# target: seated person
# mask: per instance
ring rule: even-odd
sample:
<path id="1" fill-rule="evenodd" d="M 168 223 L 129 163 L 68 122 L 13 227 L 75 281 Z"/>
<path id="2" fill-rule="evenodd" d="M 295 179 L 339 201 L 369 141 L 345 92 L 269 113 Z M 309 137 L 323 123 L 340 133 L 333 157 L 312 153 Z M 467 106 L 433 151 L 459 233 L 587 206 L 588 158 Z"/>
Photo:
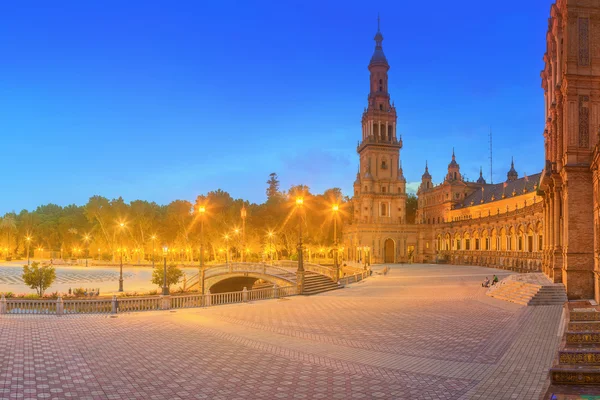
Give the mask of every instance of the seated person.
<path id="1" fill-rule="evenodd" d="M 497 284 L 498 282 L 498 278 L 495 274 L 493 277 L 492 284 L 493 285 Z"/>
<path id="2" fill-rule="evenodd" d="M 490 280 L 488 278 L 487 276 L 482 284 L 482 287 L 489 287 L 490 283 Z"/>

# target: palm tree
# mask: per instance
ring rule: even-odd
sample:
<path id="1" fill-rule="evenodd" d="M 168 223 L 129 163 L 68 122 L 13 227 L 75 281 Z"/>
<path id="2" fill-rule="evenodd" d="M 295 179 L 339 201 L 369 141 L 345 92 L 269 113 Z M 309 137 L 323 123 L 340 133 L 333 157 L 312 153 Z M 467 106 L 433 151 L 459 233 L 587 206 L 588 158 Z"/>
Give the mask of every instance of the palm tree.
<path id="1" fill-rule="evenodd" d="M 8 214 L 3 218 L 1 224 L 0 222 L 0 226 L 7 232 L 7 246 L 8 250 L 7 255 L 7 259 L 9 258 L 10 252 L 10 231 L 16 229 L 16 223 L 15 219 L 12 215 Z"/>

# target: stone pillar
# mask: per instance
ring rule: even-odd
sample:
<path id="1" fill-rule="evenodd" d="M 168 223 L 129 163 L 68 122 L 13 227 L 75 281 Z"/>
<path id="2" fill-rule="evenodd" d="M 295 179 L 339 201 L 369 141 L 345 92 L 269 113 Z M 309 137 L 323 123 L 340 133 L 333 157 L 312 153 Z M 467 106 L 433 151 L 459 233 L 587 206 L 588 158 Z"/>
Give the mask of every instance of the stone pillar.
<path id="1" fill-rule="evenodd" d="M 553 252 L 552 256 L 553 262 L 553 280 L 555 283 L 564 282 L 562 275 L 563 263 L 561 234 L 560 230 L 562 194 L 561 188 L 555 184 L 555 187 L 553 195 L 553 243 L 554 245 L 552 250 Z"/>
<path id="2" fill-rule="evenodd" d="M 242 300 L 243 302 L 247 302 L 248 300 L 248 292 L 247 287 L 244 287 L 242 291 Z"/>
<path id="3" fill-rule="evenodd" d="M 56 315 L 58 316 L 62 316 L 64 313 L 64 303 L 62 299 L 62 297 L 58 297 L 56 303 Z"/>
<path id="4" fill-rule="evenodd" d="M 171 299 L 170 295 L 161 295 L 160 298 L 160 304 L 161 310 L 170 310 L 171 308 Z"/>
<path id="5" fill-rule="evenodd" d="M 297 294 L 299 295 L 303 294 L 304 284 L 305 272 L 303 271 L 297 271 L 296 275 L 297 277 Z"/>
<path id="6" fill-rule="evenodd" d="M 113 295 L 112 299 L 112 303 L 111 312 L 112 314 L 116 314 L 118 311 L 118 304 L 116 295 Z"/>
<path id="7" fill-rule="evenodd" d="M 6 314 L 7 312 L 7 302 L 4 294 L 3 293 L 0 299 L 0 314 Z"/>
<path id="8" fill-rule="evenodd" d="M 579 164 L 571 166 L 567 165 L 563 168 L 564 182 L 569 182 L 564 188 L 564 199 L 563 260 L 564 270 L 563 282 L 566 287 L 568 299 L 594 299 L 594 253 L 593 246 L 594 236 L 593 205 L 592 174 L 588 166 Z"/>
<path id="9" fill-rule="evenodd" d="M 273 290 L 273 297 L 275 298 L 279 298 L 279 289 L 277 285 L 275 284 L 274 283 Z"/>
<path id="10" fill-rule="evenodd" d="M 211 292 L 209 288 L 206 292 L 204 304 L 206 306 L 211 306 Z"/>

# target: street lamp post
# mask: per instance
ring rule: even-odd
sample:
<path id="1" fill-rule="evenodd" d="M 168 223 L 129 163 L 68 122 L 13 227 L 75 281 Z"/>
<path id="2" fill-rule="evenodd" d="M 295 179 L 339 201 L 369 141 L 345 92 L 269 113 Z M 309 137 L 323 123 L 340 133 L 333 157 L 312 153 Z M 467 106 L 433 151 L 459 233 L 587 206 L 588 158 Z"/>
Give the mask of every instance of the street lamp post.
<path id="1" fill-rule="evenodd" d="M 120 229 L 120 241 L 121 245 L 120 252 L 120 268 L 119 287 L 119 292 L 123 292 L 123 236 L 123 230 L 125 226 L 125 225 L 122 221 L 119 225 Z"/>
<path id="2" fill-rule="evenodd" d="M 273 257 L 272 244 L 273 232 L 269 231 L 271 232 L 268 232 L 269 242 L 269 253 L 271 265 L 273 264 Z"/>
<path id="3" fill-rule="evenodd" d="M 225 234 L 224 239 L 225 237 L 226 245 L 226 252 L 225 250 L 226 256 L 226 264 L 229 265 L 229 235 L 227 234 Z"/>
<path id="4" fill-rule="evenodd" d="M 84 266 L 88 267 L 89 248 L 89 244 L 90 240 L 91 239 L 89 234 L 86 234 L 84 237 L 84 241 L 86 244 L 86 255 L 85 253 L 86 259 L 86 265 Z"/>
<path id="5" fill-rule="evenodd" d="M 167 257 L 168 247 L 164 245 L 163 250 L 163 263 L 164 267 L 163 274 L 163 282 L 162 295 L 167 296 L 165 295 L 169 295 L 169 288 L 167 285 Z"/>
<path id="6" fill-rule="evenodd" d="M 152 235 L 151 237 L 152 243 L 153 241 L 152 258 L 152 262 L 153 270 L 155 267 L 155 249 L 156 235 Z"/>
<path id="7" fill-rule="evenodd" d="M 245 222 L 247 214 L 247 209 L 246 211 L 245 206 L 243 206 L 241 210 L 242 226 L 242 249 L 241 262 L 244 262 L 245 260 L 244 252 L 245 248 Z"/>
<path id="8" fill-rule="evenodd" d="M 27 265 L 30 265 L 30 248 L 31 236 L 26 236 L 27 247 L 26 252 L 27 250 Z"/>
<path id="9" fill-rule="evenodd" d="M 339 271 L 338 254 L 337 231 L 337 214 L 339 209 L 339 205 L 335 203 L 332 207 L 334 222 L 334 267 L 336 275 L 335 280 L 336 284 L 338 282 L 339 278 Z"/>
<path id="10" fill-rule="evenodd" d="M 303 262 L 303 254 L 302 231 L 302 218 L 301 214 L 303 203 L 303 197 L 299 196 L 296 199 L 296 209 L 298 216 L 298 261 L 297 278 L 297 282 L 298 294 L 302 294 L 304 286 L 304 278 L 305 274 Z"/>
<path id="11" fill-rule="evenodd" d="M 200 244 L 199 267 L 199 280 L 200 278 L 199 287 L 201 294 L 204 294 L 205 286 L 205 281 L 204 258 L 204 251 L 203 247 L 204 243 L 204 232 L 203 234 L 204 217 L 206 210 L 205 206 L 199 206 L 200 224 Z"/>

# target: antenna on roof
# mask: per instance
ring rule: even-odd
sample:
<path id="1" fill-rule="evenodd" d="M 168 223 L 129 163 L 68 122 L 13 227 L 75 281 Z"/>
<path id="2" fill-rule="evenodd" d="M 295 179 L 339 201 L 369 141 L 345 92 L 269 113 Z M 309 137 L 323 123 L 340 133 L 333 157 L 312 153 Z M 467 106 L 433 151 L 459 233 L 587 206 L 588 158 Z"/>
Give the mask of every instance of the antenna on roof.
<path id="1" fill-rule="evenodd" d="M 493 184 L 493 164 L 492 141 L 492 129 L 490 125 L 489 140 L 490 157 L 489 155 L 490 162 L 490 184 Z"/>

